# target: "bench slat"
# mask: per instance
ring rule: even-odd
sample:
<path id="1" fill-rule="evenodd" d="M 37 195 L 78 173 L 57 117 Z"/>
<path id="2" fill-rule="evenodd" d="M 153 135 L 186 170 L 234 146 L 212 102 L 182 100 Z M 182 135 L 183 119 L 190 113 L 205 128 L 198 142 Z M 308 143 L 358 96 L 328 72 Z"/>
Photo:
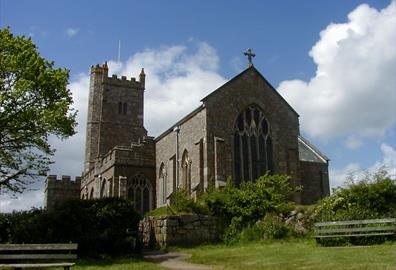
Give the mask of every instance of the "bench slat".
<path id="1" fill-rule="evenodd" d="M 388 218 L 384 219 L 379 219 L 361 220 L 341 221 L 322 222 L 316 223 L 314 225 L 315 227 L 332 226 L 351 225 L 368 224 L 387 223 L 396 223 L 396 218 Z"/>
<path id="2" fill-rule="evenodd" d="M 40 267 L 41 268 L 60 267 L 74 266 L 76 264 L 74 263 L 42 263 L 38 264 L 0 264 L 0 268 L 6 267 L 9 268 L 36 268 Z"/>
<path id="3" fill-rule="evenodd" d="M 365 227 L 343 228 L 329 229 L 325 229 L 315 230 L 316 235 L 317 234 L 336 233 L 353 232 L 357 232 L 384 231 L 396 231 L 396 228 L 392 226 L 383 226 L 381 227 Z"/>
<path id="4" fill-rule="evenodd" d="M 40 259 L 49 259 L 53 260 L 58 259 L 76 259 L 78 255 L 74 254 L 0 254 L 0 260 L 17 260 Z"/>
<path id="5" fill-rule="evenodd" d="M 352 237 L 369 236 L 381 236 L 392 235 L 395 233 L 374 233 L 370 234 L 353 234 L 331 235 L 315 235 L 314 238 L 334 238 L 339 237 L 337 238 L 348 237 Z"/>
<path id="6" fill-rule="evenodd" d="M 77 250 L 78 244 L 74 243 L 70 243 L 72 244 L 0 244 L 0 251 L 16 251 L 20 250 L 23 251 L 34 250 L 32 251 L 41 250 Z"/>

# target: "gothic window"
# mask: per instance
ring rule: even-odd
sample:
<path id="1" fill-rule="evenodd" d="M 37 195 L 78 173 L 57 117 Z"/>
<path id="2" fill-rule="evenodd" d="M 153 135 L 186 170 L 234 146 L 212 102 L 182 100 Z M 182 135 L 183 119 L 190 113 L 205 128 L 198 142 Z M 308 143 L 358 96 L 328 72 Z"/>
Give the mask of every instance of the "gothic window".
<path id="1" fill-rule="evenodd" d="M 127 103 L 124 103 L 123 106 L 123 114 L 126 115 L 127 113 Z"/>
<path id="2" fill-rule="evenodd" d="M 182 164 L 181 162 L 182 170 L 182 186 L 190 195 L 191 189 L 191 165 L 192 163 L 188 156 L 188 151 L 186 150 L 184 150 L 182 157 Z"/>
<path id="3" fill-rule="evenodd" d="M 254 180 L 261 176 L 268 171 L 273 172 L 272 147 L 272 143 L 270 135 L 268 122 L 265 118 L 263 113 L 257 106 L 251 105 L 239 114 L 235 122 L 233 139 L 234 153 L 234 181 L 238 184 L 244 180 Z"/>
<path id="4" fill-rule="evenodd" d="M 133 202 L 136 210 L 140 213 L 144 213 L 152 209 L 152 194 L 153 190 L 150 181 L 142 175 L 136 175 L 128 180 L 127 187 L 127 198 Z"/>
<path id="5" fill-rule="evenodd" d="M 159 187 L 160 193 L 159 191 L 160 200 L 161 204 L 165 204 L 166 202 L 166 196 L 167 192 L 166 187 L 166 172 L 165 168 L 164 163 L 161 163 L 160 169 L 159 172 Z"/>
<path id="6" fill-rule="evenodd" d="M 103 179 L 103 180 L 100 191 L 100 198 L 108 197 L 107 196 L 107 188 L 106 181 L 107 183 L 106 179 Z"/>
<path id="7" fill-rule="evenodd" d="M 118 107 L 118 114 L 122 114 L 122 102 L 119 102 Z"/>
<path id="8" fill-rule="evenodd" d="M 93 199 L 94 197 L 94 189 L 92 186 L 90 193 L 89 199 Z"/>

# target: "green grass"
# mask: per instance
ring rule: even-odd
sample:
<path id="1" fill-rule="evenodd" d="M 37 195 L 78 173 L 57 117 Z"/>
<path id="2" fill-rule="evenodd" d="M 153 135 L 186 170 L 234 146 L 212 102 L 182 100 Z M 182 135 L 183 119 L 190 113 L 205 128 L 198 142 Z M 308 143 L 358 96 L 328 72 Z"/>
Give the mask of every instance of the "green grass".
<path id="1" fill-rule="evenodd" d="M 93 260 L 95 259 L 87 260 L 83 260 L 81 259 L 77 261 L 75 266 L 71 267 L 71 270 L 130 270 L 162 270 L 167 269 L 160 266 L 154 263 L 145 261 L 141 258 L 137 257 L 128 257 L 130 258 L 107 259 L 103 259 Z M 53 270 L 58 270 L 61 268 L 53 268 Z"/>
<path id="2" fill-rule="evenodd" d="M 318 246 L 314 241 L 304 240 L 289 241 L 266 243 L 262 242 L 239 244 L 234 246 L 216 245 L 210 245 L 186 249 L 180 249 L 181 252 L 189 253 L 193 255 L 190 261 L 194 263 L 213 265 L 217 269 L 236 269 L 241 270 L 245 269 L 254 270 L 254 269 L 289 270 L 301 269 L 308 270 L 318 269 L 323 270 L 342 270 L 347 269 L 366 270 L 394 270 L 396 266 L 396 244 L 386 244 L 370 246 L 327 247 Z"/>

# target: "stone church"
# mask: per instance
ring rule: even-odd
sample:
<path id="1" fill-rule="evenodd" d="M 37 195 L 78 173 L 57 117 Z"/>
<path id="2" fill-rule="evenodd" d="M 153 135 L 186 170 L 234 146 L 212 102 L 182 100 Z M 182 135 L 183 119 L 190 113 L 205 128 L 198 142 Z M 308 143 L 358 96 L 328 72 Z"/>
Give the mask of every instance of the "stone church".
<path id="1" fill-rule="evenodd" d="M 50 210 L 57 202 L 70 198 L 92 199 L 106 197 L 122 197 L 133 201 L 137 211 L 142 213 L 169 203 L 169 197 L 177 188 L 184 188 L 194 199 L 210 185 L 221 188 L 229 177 L 237 184 L 243 181 L 251 181 L 266 173 L 291 175 L 292 185 L 302 185 L 304 190 L 293 198 L 297 203 L 310 204 L 329 194 L 328 158 L 300 135 L 298 114 L 282 97 L 250 62 L 249 67 L 201 100 L 201 105 L 155 138 L 148 135 L 144 125 L 144 96 L 146 75 L 143 68 L 138 79 L 114 76 L 108 77 L 108 64 L 91 66 L 84 170 L 82 176 L 71 182 L 69 175 L 58 179 L 53 174 L 47 177 L 45 193 L 45 206 Z"/>

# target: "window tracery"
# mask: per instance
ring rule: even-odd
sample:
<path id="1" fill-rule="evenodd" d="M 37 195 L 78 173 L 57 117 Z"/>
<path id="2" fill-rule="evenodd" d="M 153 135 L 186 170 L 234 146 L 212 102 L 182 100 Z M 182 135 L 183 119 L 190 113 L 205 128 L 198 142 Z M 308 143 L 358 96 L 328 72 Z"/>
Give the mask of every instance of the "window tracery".
<path id="1" fill-rule="evenodd" d="M 127 198 L 133 202 L 136 210 L 141 213 L 144 213 L 152 209 L 152 190 L 153 192 L 152 186 L 149 180 L 142 175 L 136 175 L 128 180 L 127 187 Z"/>
<path id="2" fill-rule="evenodd" d="M 234 127 L 233 143 L 234 147 L 234 181 L 238 184 L 244 180 L 254 180 L 263 175 L 267 171 L 273 172 L 272 141 L 270 135 L 269 125 L 262 111 L 256 105 L 251 105 L 239 114 L 236 120 Z"/>

